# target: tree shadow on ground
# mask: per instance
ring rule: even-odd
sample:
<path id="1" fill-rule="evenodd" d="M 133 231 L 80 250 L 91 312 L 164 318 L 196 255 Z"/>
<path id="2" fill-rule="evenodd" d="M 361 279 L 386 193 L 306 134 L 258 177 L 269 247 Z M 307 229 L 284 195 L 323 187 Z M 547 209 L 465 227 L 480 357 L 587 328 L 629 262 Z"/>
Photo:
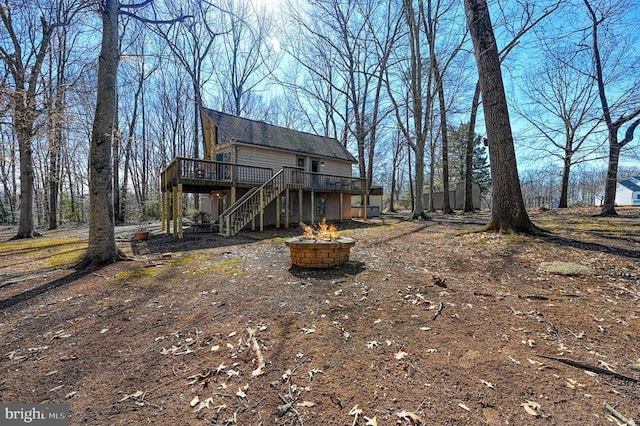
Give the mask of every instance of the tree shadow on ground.
<path id="1" fill-rule="evenodd" d="M 604 245 L 599 243 L 588 242 L 561 236 L 553 235 L 541 236 L 540 239 L 549 243 L 561 246 L 596 252 L 611 254 L 636 259 L 640 259 L 640 251 L 632 249 Z"/>
<path id="2" fill-rule="evenodd" d="M 70 274 L 17 294 L 0 301 L 0 311 L 7 309 L 20 303 L 28 301 L 40 295 L 52 290 L 65 286 L 85 277 L 95 272 L 97 269 L 84 269 L 82 270 L 78 270 Z"/>
<path id="3" fill-rule="evenodd" d="M 147 241 L 139 242 L 134 239 L 130 241 L 132 253 L 137 256 L 175 252 L 181 252 L 234 246 L 255 243 L 262 240 L 273 238 L 288 238 L 301 235 L 303 232 L 296 223 L 288 229 L 271 227 L 267 228 L 262 231 L 242 231 L 234 237 L 225 237 L 212 232 L 195 232 L 185 228 L 182 238 L 176 238 L 172 234 L 162 233 L 152 233 Z M 359 229 L 381 226 L 389 224 L 389 220 L 374 219 L 369 221 L 355 220 L 348 220 L 334 223 L 339 231 Z"/>

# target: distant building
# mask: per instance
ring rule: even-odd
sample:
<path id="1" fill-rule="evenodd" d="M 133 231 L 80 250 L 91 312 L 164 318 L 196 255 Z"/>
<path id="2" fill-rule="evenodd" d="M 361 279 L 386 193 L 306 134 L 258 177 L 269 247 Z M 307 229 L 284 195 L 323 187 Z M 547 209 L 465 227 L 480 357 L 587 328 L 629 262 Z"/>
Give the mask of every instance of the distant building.
<path id="1" fill-rule="evenodd" d="M 640 206 L 640 176 L 634 176 L 627 179 L 619 181 L 617 184 L 615 202 L 616 206 Z"/>
<path id="2" fill-rule="evenodd" d="M 449 199 L 452 209 L 457 210 L 464 210 L 465 194 L 465 181 L 456 184 L 454 190 L 449 190 Z M 477 210 L 481 209 L 481 192 L 480 185 L 476 182 L 472 182 L 472 196 L 473 208 Z M 433 207 L 437 210 L 442 210 L 443 207 L 444 191 L 435 191 L 433 195 Z M 423 196 L 423 201 L 425 209 L 429 209 L 429 188 L 425 186 Z"/>

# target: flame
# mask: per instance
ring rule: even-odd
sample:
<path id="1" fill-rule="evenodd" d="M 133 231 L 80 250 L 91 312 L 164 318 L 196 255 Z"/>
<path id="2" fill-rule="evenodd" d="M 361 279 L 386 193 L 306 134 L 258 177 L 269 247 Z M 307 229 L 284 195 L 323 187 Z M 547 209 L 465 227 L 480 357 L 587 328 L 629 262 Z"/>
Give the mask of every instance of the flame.
<path id="1" fill-rule="evenodd" d="M 303 238 L 307 239 L 324 240 L 330 241 L 334 240 L 338 237 L 338 233 L 337 229 L 335 225 L 326 223 L 326 218 L 323 218 L 321 223 L 312 226 L 308 226 L 303 223 L 300 224 L 303 229 L 304 233 Z"/>

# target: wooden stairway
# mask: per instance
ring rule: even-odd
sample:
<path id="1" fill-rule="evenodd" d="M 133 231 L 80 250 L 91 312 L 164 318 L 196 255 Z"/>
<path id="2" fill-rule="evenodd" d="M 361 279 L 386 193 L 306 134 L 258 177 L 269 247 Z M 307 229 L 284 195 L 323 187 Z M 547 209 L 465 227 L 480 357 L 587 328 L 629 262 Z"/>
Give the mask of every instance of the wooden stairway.
<path id="1" fill-rule="evenodd" d="M 228 237 L 234 236 L 259 214 L 262 213 L 267 206 L 280 195 L 285 188 L 284 169 L 281 170 L 260 186 L 252 189 L 221 214 L 219 220 L 219 234 Z"/>

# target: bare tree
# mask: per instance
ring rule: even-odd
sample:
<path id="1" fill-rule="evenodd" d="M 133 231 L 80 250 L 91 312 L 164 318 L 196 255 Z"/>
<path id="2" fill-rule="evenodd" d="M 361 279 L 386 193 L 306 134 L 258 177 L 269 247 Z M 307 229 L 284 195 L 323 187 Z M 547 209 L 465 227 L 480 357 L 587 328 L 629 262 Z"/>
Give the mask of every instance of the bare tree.
<path id="1" fill-rule="evenodd" d="M 271 40 L 268 33 L 268 27 L 272 21 L 265 8 L 257 11 L 248 0 L 226 0 L 224 4 L 227 12 L 223 15 L 222 26 L 225 30 L 220 39 L 222 45 L 220 49 L 220 57 L 216 64 L 220 71 L 216 73 L 223 95 L 223 109 L 235 115 L 242 116 L 251 116 L 251 106 L 257 90 L 271 75 L 279 60 L 279 56 L 272 54 Z"/>
<path id="2" fill-rule="evenodd" d="M 390 56 L 401 29 L 401 10 L 394 6 L 393 2 L 379 2 L 371 0 L 361 2 L 330 0 L 322 0 L 313 3 L 314 9 L 305 16 L 296 16 L 300 31 L 310 36 L 300 39 L 300 45 L 292 54 L 298 65 L 310 76 L 308 80 L 298 83 L 297 91 L 310 95 L 320 102 L 319 114 L 326 133 L 334 135 L 346 145 L 352 140 L 356 144 L 359 175 L 367 180 L 367 187 L 371 186 L 375 155 L 380 123 L 388 116 L 390 110 L 383 102 L 384 77 Z M 311 90 L 299 86 L 307 83 Z"/>
<path id="3" fill-rule="evenodd" d="M 600 30 L 601 26 L 606 24 L 609 19 L 615 17 L 617 13 L 617 8 L 626 9 L 626 4 L 622 1 L 615 2 L 609 6 L 594 5 L 590 0 L 584 0 L 591 23 L 591 47 L 595 69 L 595 75 L 602 112 L 608 135 L 609 153 L 607 175 L 605 183 L 605 194 L 601 212 L 603 216 L 617 215 L 615 208 L 615 202 L 618 168 L 621 149 L 633 140 L 635 130 L 640 124 L 640 107 L 639 88 L 637 77 L 628 90 L 617 89 L 608 91 L 608 80 L 605 74 L 605 61 L 601 54 L 601 45 Z M 612 103 L 609 96 L 615 91 L 623 93 L 624 98 Z M 622 127 L 628 124 L 624 137 L 621 141 L 618 134 Z M 624 111 L 615 120 L 612 115 L 616 109 Z M 601 11 L 598 6 L 605 7 Z"/>
<path id="4" fill-rule="evenodd" d="M 524 83 L 525 90 L 532 102 L 528 108 L 521 109 L 521 116 L 531 124 L 533 133 L 538 135 L 530 149 L 541 154 L 544 159 L 556 158 L 563 163 L 558 208 L 567 208 L 570 176 L 572 166 L 592 159 L 601 145 L 593 136 L 601 122 L 594 109 L 597 98 L 595 88 L 589 75 L 579 70 L 580 53 L 575 53 L 557 50 L 538 67 L 531 70 Z M 591 139 L 594 143 L 589 146 Z"/>
<path id="5" fill-rule="evenodd" d="M 429 47 L 430 55 L 430 66 L 434 76 L 435 84 L 435 89 L 437 93 L 439 102 L 439 111 L 441 138 L 442 170 L 443 198 L 443 214 L 449 214 L 453 213 L 449 196 L 449 153 L 447 116 L 448 110 L 447 100 L 445 94 L 445 85 L 444 81 L 445 75 L 453 61 L 462 48 L 466 41 L 466 31 L 461 31 L 462 34 L 457 42 L 443 62 L 441 64 L 439 57 L 441 53 L 437 51 L 436 44 L 436 40 L 439 36 L 439 30 L 441 22 L 447 14 L 454 14 L 455 10 L 455 3 L 444 4 L 440 1 L 427 0 L 427 6 L 426 15 L 422 19 L 423 26 Z M 421 13 L 425 13 L 424 9 L 421 9 Z"/>
<path id="6" fill-rule="evenodd" d="M 465 7 L 469 28 L 473 42 L 483 102 L 483 108 L 487 133 L 493 186 L 492 199 L 492 216 L 485 229 L 494 231 L 534 233 L 539 232 L 530 220 L 524 204 L 518 174 L 513 137 L 500 65 L 500 59 L 486 0 L 465 0 Z"/>
<path id="7" fill-rule="evenodd" d="M 32 238 L 36 235 L 33 217 L 34 187 L 34 178 L 32 140 L 36 130 L 40 106 L 38 102 L 38 90 L 44 64 L 54 34 L 58 28 L 69 24 L 79 10 L 84 6 L 81 2 L 63 1 L 41 3 L 31 1 L 24 7 L 14 7 L 8 2 L 0 3 L 0 18 L 2 22 L 2 29 L 7 35 L 0 44 L 0 58 L 6 65 L 12 80 L 12 85 L 9 89 L 12 95 L 12 108 L 13 124 L 17 137 L 20 156 L 20 219 L 16 238 Z"/>
<path id="8" fill-rule="evenodd" d="M 538 11 L 534 4 L 528 1 L 520 2 L 510 2 L 521 9 L 516 17 L 513 13 L 506 13 L 502 7 L 504 23 L 510 36 L 509 40 L 502 49 L 499 50 L 499 57 L 501 62 L 505 61 L 510 52 L 518 45 L 523 37 L 547 18 L 557 11 L 563 2 L 559 0 L 544 6 Z M 467 139 L 467 155 L 466 159 L 467 171 L 472 171 L 473 143 L 477 117 L 477 113 L 481 100 L 481 94 L 480 81 L 476 83 L 474 94 L 472 100 Z M 473 211 L 472 196 L 472 173 L 467 173 L 465 181 L 465 202 L 464 211 Z"/>
<path id="9" fill-rule="evenodd" d="M 153 3 L 153 0 L 148 0 L 135 4 L 123 4 L 116 0 L 102 0 L 99 4 L 99 9 L 102 19 L 102 41 L 99 59 L 98 74 L 97 101 L 91 137 L 89 164 L 90 173 L 89 242 L 87 253 L 79 266 L 97 266 L 114 262 L 122 256 L 115 241 L 114 214 L 112 191 L 112 140 L 114 132 L 114 122 L 117 111 L 117 74 L 120 57 L 118 14 L 124 14 L 147 23 L 172 23 L 185 17 L 164 21 L 153 19 L 147 19 L 133 13 Z"/>
<path id="10" fill-rule="evenodd" d="M 413 209 L 411 217 L 415 219 L 425 219 L 423 196 L 424 180 L 425 175 L 424 170 L 425 148 L 431 129 L 430 125 L 434 99 L 432 89 L 433 75 L 431 66 L 425 74 L 422 47 L 423 43 L 421 35 L 424 16 L 424 6 L 422 1 L 418 1 L 418 10 L 416 10 L 411 0 L 403 0 L 403 10 L 408 28 L 409 56 L 409 64 L 403 79 L 408 85 L 406 95 L 405 116 L 403 116 L 401 106 L 392 88 L 389 76 L 387 76 L 387 91 L 395 110 L 397 123 L 407 142 L 415 154 L 415 185 L 412 194 L 414 196 Z"/>

